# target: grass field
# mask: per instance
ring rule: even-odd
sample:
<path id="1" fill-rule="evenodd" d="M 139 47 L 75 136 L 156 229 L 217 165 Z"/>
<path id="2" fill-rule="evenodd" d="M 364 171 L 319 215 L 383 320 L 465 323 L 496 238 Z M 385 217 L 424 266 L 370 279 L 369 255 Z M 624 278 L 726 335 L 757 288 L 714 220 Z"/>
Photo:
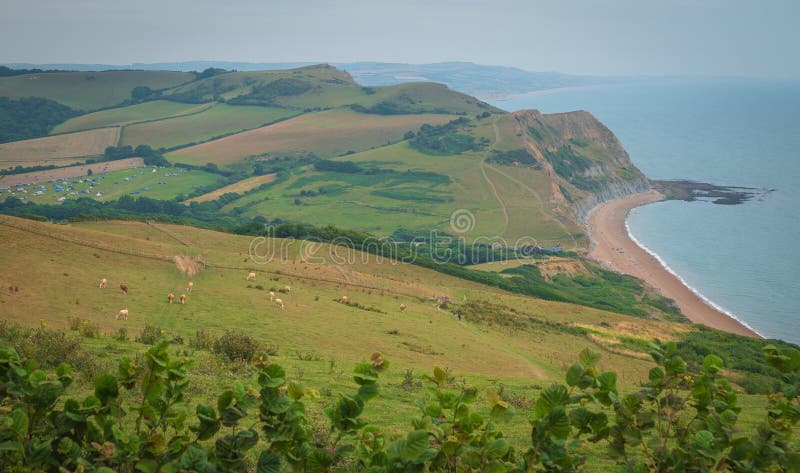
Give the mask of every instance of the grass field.
<path id="1" fill-rule="evenodd" d="M 276 176 L 275 174 L 266 174 L 245 179 L 194 198 L 187 200 L 186 203 L 197 202 L 202 202 L 216 200 L 224 194 L 228 193 L 243 194 L 264 184 L 270 183 L 275 180 Z"/>
<path id="2" fill-rule="evenodd" d="M 170 88 L 193 79 L 194 75 L 190 73 L 162 71 L 107 71 L 105 72 L 70 72 L 33 74 L 0 78 L 0 96 L 15 98 L 36 96 L 51 99 L 78 110 L 90 111 L 119 104 L 131 98 L 131 91 L 138 86 L 145 86 L 154 89 Z"/>
<path id="3" fill-rule="evenodd" d="M 417 129 L 422 123 L 441 124 L 451 120 L 452 116 L 431 114 L 382 116 L 362 114 L 346 110 L 334 110 L 309 114 L 264 127 L 168 153 L 167 158 L 173 161 L 201 165 L 211 161 L 221 166 L 235 164 L 250 156 L 263 155 L 279 156 L 304 154 L 312 152 L 322 157 L 338 156 L 348 151 L 359 151 L 383 145 L 402 138 L 405 132 Z"/>
<path id="4" fill-rule="evenodd" d="M 70 119 L 54 128 L 51 133 L 62 133 L 103 127 L 127 125 L 136 122 L 152 120 L 198 112 L 210 106 L 205 104 L 199 105 L 187 104 L 160 100 L 123 107 L 109 109 L 91 113 Z"/>
<path id="5" fill-rule="evenodd" d="M 59 183 L 64 191 L 56 193 L 54 185 L 47 184 L 43 194 L 37 196 L 32 189 L 24 194 L 20 192 L 0 194 L 0 198 L 10 195 L 21 197 L 30 202 L 53 204 L 60 202 L 60 198 L 73 199 L 81 197 L 88 197 L 101 201 L 114 200 L 124 195 L 149 197 L 155 199 L 170 200 L 180 195 L 188 194 L 197 190 L 209 189 L 218 186 L 220 176 L 202 171 L 176 168 L 158 168 L 154 173 L 150 167 L 136 168 L 96 174 L 91 177 L 94 187 L 88 182 L 82 182 L 77 178 Z M 73 189 L 66 189 L 69 185 Z M 102 195 L 97 197 L 99 191 Z"/>
<path id="6" fill-rule="evenodd" d="M 335 159 L 354 162 L 364 167 L 397 171 L 392 174 L 348 174 L 316 171 L 310 168 L 295 170 L 290 178 L 267 189 L 252 193 L 223 207 L 223 212 L 241 208 L 244 216 L 277 217 L 294 221 L 336 225 L 386 235 L 403 228 L 428 235 L 433 229 L 453 234 L 449 218 L 456 211 L 468 210 L 472 216 L 472 230 L 462 235 L 468 240 L 501 237 L 511 246 L 524 237 L 527 244 L 553 245 L 558 242 L 568 248 L 583 248 L 588 242 L 573 235 L 582 231 L 573 224 L 562 222 L 552 216 L 546 202 L 538 195 L 538 189 L 547 189 L 550 185 L 547 176 L 540 170 L 486 165 L 485 176 L 481 171 L 484 152 L 469 152 L 453 156 L 432 156 L 413 150 L 406 141 Z M 493 139 L 492 123 L 490 119 L 477 126 L 474 132 L 478 135 L 488 129 Z M 297 206 L 298 197 L 303 204 Z"/>
<path id="7" fill-rule="evenodd" d="M 106 147 L 116 145 L 119 138 L 119 128 L 112 127 L 53 136 L 0 144 L 0 169 L 20 165 L 24 167 L 43 165 L 67 165 L 81 160 L 75 158 L 81 158 L 102 155 Z"/>
<path id="8" fill-rule="evenodd" d="M 259 127 L 279 119 L 296 114 L 296 112 L 271 107 L 249 106 L 234 106 L 223 104 L 215 104 L 206 110 L 199 113 L 157 121 L 129 125 L 124 128 L 122 140 L 123 144 L 135 146 L 141 144 L 147 144 L 155 149 L 162 148 L 169 148 L 186 144 L 202 142 L 218 136 L 239 132 Z"/>

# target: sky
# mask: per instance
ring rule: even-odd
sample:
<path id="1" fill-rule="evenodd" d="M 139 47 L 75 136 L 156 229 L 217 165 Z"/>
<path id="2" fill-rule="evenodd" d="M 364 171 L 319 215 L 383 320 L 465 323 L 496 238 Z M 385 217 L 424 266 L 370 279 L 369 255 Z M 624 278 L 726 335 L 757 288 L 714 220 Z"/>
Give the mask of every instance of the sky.
<path id="1" fill-rule="evenodd" d="M 599 75 L 724 75 L 800 79 L 800 27 L 800 1 L 794 0 L 461 0 L 337 0 L 227 0 L 0 0 L 0 62 L 121 64 L 205 60 L 249 62 L 344 62 L 367 61 L 416 63 L 467 61 L 482 64 L 513 66 L 528 70 Z"/>

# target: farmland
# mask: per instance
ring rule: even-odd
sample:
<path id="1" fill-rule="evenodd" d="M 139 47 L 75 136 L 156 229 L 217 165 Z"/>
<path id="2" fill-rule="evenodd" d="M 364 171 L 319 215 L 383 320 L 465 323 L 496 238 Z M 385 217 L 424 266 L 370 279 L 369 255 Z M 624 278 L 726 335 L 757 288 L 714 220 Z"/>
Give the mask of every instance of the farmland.
<path id="1" fill-rule="evenodd" d="M 201 112 L 173 118 L 130 125 L 124 128 L 122 140 L 123 144 L 135 146 L 141 144 L 147 144 L 155 148 L 170 148 L 182 145 L 202 142 L 218 136 L 240 132 L 259 127 L 277 120 L 297 114 L 283 109 L 270 107 L 250 106 L 234 106 L 223 104 L 215 104 L 210 107 L 204 104 Z"/>
<path id="2" fill-rule="evenodd" d="M 203 195 L 187 200 L 186 203 L 197 202 L 203 202 L 215 200 L 227 193 L 243 194 L 264 184 L 267 184 L 275 180 L 276 176 L 275 174 L 268 174 L 264 175 L 251 177 L 223 187 Z"/>
<path id="3" fill-rule="evenodd" d="M 239 163 L 248 157 L 268 155 L 275 156 L 315 153 L 321 157 L 337 156 L 349 151 L 359 151 L 383 145 L 401 139 L 406 132 L 417 128 L 424 123 L 440 124 L 452 120 L 451 116 L 430 114 L 379 116 L 362 114 L 346 110 L 334 110 L 308 114 L 272 125 L 233 135 L 214 141 L 178 150 L 167 155 L 168 159 L 178 162 L 201 165 L 211 161 L 223 166 Z"/>
<path id="4" fill-rule="evenodd" d="M 116 145 L 119 138 L 119 128 L 111 127 L 66 134 L 0 144 L 0 168 L 8 168 L 20 165 L 24 167 L 44 165 L 64 165 L 71 164 L 77 161 L 82 161 L 87 157 L 102 155 L 106 147 Z"/>
<path id="5" fill-rule="evenodd" d="M 63 123 L 53 129 L 52 133 L 62 133 L 113 126 L 120 126 L 143 121 L 156 120 L 201 111 L 209 107 L 209 105 L 194 105 L 158 100 L 124 107 L 108 109 L 79 116 Z"/>

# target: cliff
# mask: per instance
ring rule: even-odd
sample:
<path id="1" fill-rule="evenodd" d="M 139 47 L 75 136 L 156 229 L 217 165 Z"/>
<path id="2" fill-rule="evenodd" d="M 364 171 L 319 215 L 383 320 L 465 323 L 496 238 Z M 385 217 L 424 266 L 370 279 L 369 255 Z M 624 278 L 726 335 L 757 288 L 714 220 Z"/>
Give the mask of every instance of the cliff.
<path id="1" fill-rule="evenodd" d="M 555 214 L 583 225 L 590 210 L 600 203 L 626 195 L 650 189 L 649 181 L 630 160 L 629 156 L 613 133 L 590 113 L 583 111 L 552 114 L 543 114 L 536 110 L 525 110 L 513 113 L 517 135 L 522 138 L 529 153 L 535 157 L 551 181 L 549 201 Z"/>

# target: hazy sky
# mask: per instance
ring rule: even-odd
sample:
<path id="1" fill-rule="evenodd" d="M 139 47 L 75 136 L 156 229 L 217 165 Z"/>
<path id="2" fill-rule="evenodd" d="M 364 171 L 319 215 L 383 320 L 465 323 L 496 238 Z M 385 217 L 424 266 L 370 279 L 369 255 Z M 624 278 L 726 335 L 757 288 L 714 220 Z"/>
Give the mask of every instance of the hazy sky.
<path id="1" fill-rule="evenodd" d="M 800 0 L 551 0 L 482 1 L 430 0 L 359 1 L 307 0 L 283 1 L 259 0 L 0 0 L 0 62 L 128 64 L 134 62 L 158 62 L 196 60 L 215 60 L 261 62 L 347 62 L 363 60 L 420 63 L 457 60 L 488 64 L 515 66 L 534 71 L 621 75 L 679 75 L 683 74 L 800 77 Z"/>

